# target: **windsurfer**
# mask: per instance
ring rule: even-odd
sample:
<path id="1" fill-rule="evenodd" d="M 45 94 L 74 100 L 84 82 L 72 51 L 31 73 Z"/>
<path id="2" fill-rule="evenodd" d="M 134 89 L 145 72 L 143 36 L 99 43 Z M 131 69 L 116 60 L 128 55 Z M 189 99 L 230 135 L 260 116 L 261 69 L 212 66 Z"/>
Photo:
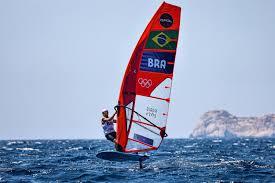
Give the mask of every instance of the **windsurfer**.
<path id="1" fill-rule="evenodd" d="M 109 118 L 109 113 L 107 109 L 103 109 L 102 112 L 102 116 L 101 123 L 106 139 L 114 143 L 115 143 L 115 147 L 117 151 L 121 151 L 122 149 L 120 145 L 116 143 L 116 137 L 117 135 L 115 130 L 114 129 L 114 123 L 116 123 L 116 120 L 114 118 L 117 113 L 117 111 L 110 117 Z"/>

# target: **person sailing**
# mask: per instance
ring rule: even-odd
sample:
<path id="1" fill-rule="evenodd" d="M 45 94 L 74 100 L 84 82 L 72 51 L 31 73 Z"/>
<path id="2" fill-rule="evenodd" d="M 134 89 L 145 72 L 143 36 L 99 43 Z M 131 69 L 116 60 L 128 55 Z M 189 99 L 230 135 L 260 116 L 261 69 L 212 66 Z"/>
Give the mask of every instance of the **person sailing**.
<path id="1" fill-rule="evenodd" d="M 117 112 L 116 112 L 110 117 L 109 118 L 109 113 L 107 109 L 103 109 L 102 112 L 102 116 L 101 123 L 106 139 L 110 141 L 115 143 L 116 141 L 116 131 L 114 129 L 114 123 L 116 123 L 116 120 L 114 118 Z"/>
<path id="2" fill-rule="evenodd" d="M 117 111 L 110 117 L 109 118 L 109 113 L 107 109 L 103 109 L 102 112 L 102 116 L 101 123 L 106 139 L 114 143 L 115 145 L 115 149 L 118 151 L 122 151 L 122 147 L 118 144 L 116 140 L 117 134 L 115 130 L 114 129 L 114 123 L 116 123 L 116 120 L 114 118 L 117 113 Z"/>

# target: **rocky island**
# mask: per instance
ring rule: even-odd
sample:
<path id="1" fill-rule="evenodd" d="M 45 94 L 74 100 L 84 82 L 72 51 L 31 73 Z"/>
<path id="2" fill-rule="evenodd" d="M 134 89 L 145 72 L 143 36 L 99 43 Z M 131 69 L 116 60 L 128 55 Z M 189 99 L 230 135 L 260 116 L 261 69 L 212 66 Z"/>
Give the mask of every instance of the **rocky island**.
<path id="1" fill-rule="evenodd" d="M 224 110 L 212 110 L 214 111 L 209 111 L 203 114 L 200 119 L 197 125 L 190 136 L 192 138 L 224 138 L 245 137 L 275 137 L 275 114 L 269 114 L 259 117 L 239 117 L 235 116 Z"/>

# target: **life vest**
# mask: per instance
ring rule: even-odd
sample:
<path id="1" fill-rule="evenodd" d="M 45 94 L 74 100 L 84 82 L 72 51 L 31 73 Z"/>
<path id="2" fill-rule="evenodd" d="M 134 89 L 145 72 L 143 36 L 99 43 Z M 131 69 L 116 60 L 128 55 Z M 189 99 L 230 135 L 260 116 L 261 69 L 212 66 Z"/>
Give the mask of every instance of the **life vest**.
<path id="1" fill-rule="evenodd" d="M 102 127 L 105 135 L 110 133 L 115 132 L 113 122 L 113 120 L 109 121 L 104 121 L 106 122 L 102 121 Z"/>

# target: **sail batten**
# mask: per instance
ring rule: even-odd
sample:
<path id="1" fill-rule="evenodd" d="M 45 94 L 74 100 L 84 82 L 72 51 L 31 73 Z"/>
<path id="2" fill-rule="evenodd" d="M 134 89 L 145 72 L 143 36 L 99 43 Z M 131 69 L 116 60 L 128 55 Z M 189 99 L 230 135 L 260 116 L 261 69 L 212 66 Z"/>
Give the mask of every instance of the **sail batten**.
<path id="1" fill-rule="evenodd" d="M 118 103 L 117 137 L 117 142 L 122 148 L 124 152 L 142 152 L 152 150 L 156 150 L 160 145 L 163 139 L 167 135 L 165 132 L 168 114 L 174 69 L 180 22 L 181 8 L 164 2 L 157 11 L 147 26 L 137 44 L 131 57 L 125 72 L 121 87 Z"/>

